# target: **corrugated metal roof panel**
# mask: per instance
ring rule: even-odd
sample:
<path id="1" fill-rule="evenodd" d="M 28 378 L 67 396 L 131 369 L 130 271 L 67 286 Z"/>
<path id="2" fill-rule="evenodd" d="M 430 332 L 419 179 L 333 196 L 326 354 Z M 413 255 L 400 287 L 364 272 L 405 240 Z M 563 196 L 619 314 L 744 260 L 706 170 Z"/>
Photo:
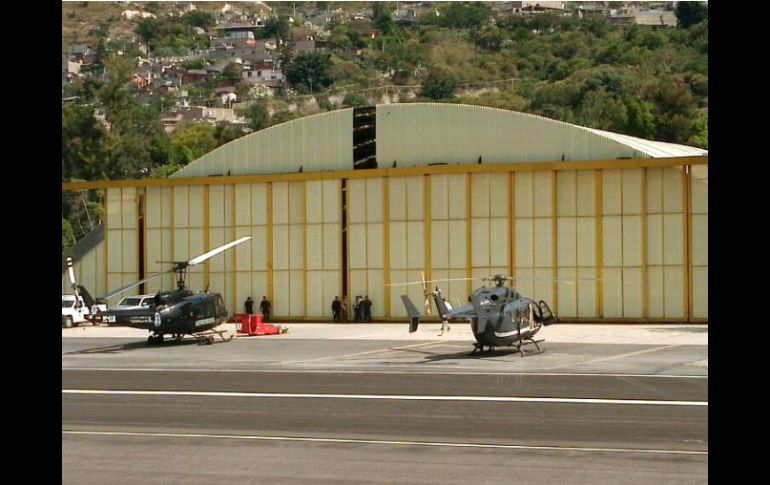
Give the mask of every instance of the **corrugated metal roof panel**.
<path id="1" fill-rule="evenodd" d="M 685 156 L 707 156 L 709 151 L 693 147 L 649 140 L 575 125 L 535 115 L 487 107 L 438 103 L 403 103 L 377 106 L 376 134 L 377 158 L 381 168 L 391 166 L 394 161 L 398 167 L 425 166 L 431 164 L 459 164 L 532 162 L 605 160 L 621 158 L 659 158 Z M 205 155 L 174 174 L 174 178 L 225 175 L 292 173 L 302 168 L 304 172 L 351 170 L 353 165 L 353 109 L 343 109 L 294 120 L 262 130 L 231 142 Z"/>

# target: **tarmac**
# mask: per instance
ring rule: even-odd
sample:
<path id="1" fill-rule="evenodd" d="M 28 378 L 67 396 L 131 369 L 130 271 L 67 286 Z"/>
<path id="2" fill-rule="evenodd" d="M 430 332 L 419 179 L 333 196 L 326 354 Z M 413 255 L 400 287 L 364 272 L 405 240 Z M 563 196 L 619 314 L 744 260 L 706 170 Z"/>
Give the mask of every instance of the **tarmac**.
<path id="1" fill-rule="evenodd" d="M 598 324 L 576 323 L 557 324 L 542 328 L 538 334 L 538 338 L 545 338 L 548 342 L 571 343 L 653 345 L 708 345 L 708 324 L 644 324 L 606 323 Z M 354 340 L 446 341 L 474 341 L 473 336 L 468 323 L 453 323 L 450 330 L 440 336 L 441 323 L 422 323 L 416 332 L 409 333 L 407 323 L 288 323 L 282 322 L 278 325 L 290 328 L 288 332 L 283 334 L 255 337 L 241 336 L 236 333 L 236 325 L 227 323 L 217 327 L 239 338 L 260 339 L 307 339 Z M 91 338 L 119 338 L 146 339 L 148 330 L 125 327 L 87 326 L 62 329 L 62 337 Z"/>

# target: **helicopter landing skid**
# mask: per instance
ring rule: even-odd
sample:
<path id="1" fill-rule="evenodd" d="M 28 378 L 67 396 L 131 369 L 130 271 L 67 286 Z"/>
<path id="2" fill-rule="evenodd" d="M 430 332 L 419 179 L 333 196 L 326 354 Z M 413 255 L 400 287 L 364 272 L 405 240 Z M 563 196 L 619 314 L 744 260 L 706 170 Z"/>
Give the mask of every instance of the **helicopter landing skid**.
<path id="1" fill-rule="evenodd" d="M 199 345 L 212 345 L 214 342 L 215 336 L 219 336 L 222 342 L 226 342 L 232 340 L 234 336 L 231 334 L 228 338 L 223 335 L 228 331 L 224 330 L 212 330 L 206 333 L 196 334 L 192 334 L 196 338 Z"/>
<path id="2" fill-rule="evenodd" d="M 535 353 L 543 353 L 543 350 L 539 347 L 538 343 L 543 342 L 545 339 L 536 340 L 532 339 L 526 339 L 519 342 L 516 346 L 521 358 L 529 354 L 522 349 L 523 345 L 531 344 L 535 345 L 538 351 Z"/>

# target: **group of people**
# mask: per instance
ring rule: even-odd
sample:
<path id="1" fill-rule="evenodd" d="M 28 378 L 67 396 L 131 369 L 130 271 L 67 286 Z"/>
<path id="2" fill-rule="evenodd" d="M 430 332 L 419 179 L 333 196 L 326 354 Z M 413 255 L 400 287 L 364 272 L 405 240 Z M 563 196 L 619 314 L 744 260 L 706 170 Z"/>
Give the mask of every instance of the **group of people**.
<path id="1" fill-rule="evenodd" d="M 367 295 L 363 297 L 359 295 L 355 297 L 355 303 L 353 307 L 354 322 L 371 322 L 371 314 L 372 302 Z M 341 301 L 336 295 L 331 307 L 335 322 L 349 321 L 349 314 L 348 299 L 346 295 Z M 266 322 L 270 320 L 271 304 L 264 295 L 259 307 L 262 314 L 262 320 Z M 254 314 L 254 301 L 250 295 L 244 302 L 244 313 L 251 315 Z"/>
<path id="2" fill-rule="evenodd" d="M 267 300 L 266 296 L 263 296 L 262 300 L 260 303 L 260 311 L 262 314 L 262 321 L 269 321 L 271 308 L 271 304 L 269 300 Z M 244 303 L 244 312 L 250 315 L 254 314 L 254 301 L 250 295 Z"/>
<path id="3" fill-rule="evenodd" d="M 368 295 L 363 297 L 359 295 L 355 297 L 355 302 L 353 306 L 353 314 L 355 322 L 371 322 L 371 314 L 372 302 L 369 298 Z M 345 322 L 349 321 L 350 317 L 347 295 L 341 301 L 337 295 L 331 305 L 333 316 L 335 322 Z"/>

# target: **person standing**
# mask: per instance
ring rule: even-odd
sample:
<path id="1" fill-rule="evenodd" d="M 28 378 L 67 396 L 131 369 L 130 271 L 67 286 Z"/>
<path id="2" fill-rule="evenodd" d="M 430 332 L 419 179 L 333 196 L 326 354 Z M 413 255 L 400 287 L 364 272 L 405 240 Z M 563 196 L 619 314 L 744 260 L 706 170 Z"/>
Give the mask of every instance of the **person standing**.
<path id="1" fill-rule="evenodd" d="M 271 307 L 271 303 L 267 300 L 266 296 L 263 296 L 263 298 L 260 304 L 260 308 L 262 315 L 264 323 L 265 322 L 269 321 Z"/>
<path id="2" fill-rule="evenodd" d="M 361 309 L 362 311 L 361 304 L 361 296 L 357 295 L 355 299 L 354 310 L 354 314 L 355 316 L 354 321 L 357 323 L 361 321 Z"/>
<path id="3" fill-rule="evenodd" d="M 254 311 L 253 307 L 254 301 L 251 296 L 248 296 L 244 303 L 244 312 L 249 315 L 253 315 Z"/>
<path id="4" fill-rule="evenodd" d="M 367 294 L 362 301 L 363 309 L 363 321 L 366 322 L 371 322 L 371 311 L 372 303 L 368 296 Z"/>
<path id="5" fill-rule="evenodd" d="M 349 308 L 348 299 L 347 295 L 345 295 L 341 303 L 342 320 L 347 323 L 348 321 L 349 323 Z"/>
<path id="6" fill-rule="evenodd" d="M 335 322 L 340 322 L 341 320 L 341 311 L 342 305 L 340 301 L 338 296 L 334 296 L 336 297 L 332 303 L 331 308 L 333 313 L 333 317 Z"/>

